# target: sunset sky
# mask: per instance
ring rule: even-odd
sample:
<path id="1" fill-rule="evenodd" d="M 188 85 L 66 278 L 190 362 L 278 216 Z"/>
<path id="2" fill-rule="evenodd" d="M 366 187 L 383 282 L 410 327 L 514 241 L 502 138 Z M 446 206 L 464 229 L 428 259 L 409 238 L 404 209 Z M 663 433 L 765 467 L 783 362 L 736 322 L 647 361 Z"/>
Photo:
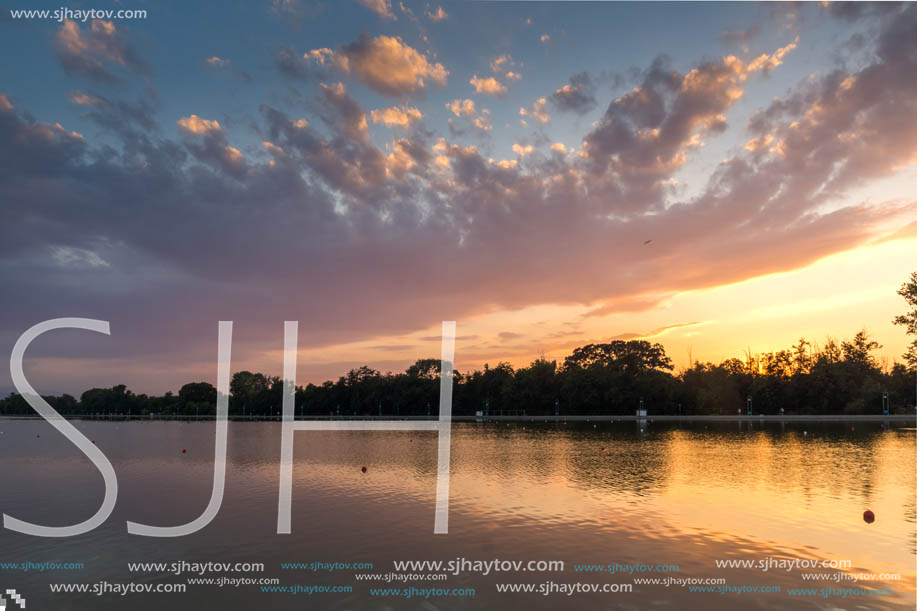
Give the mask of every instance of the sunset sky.
<path id="1" fill-rule="evenodd" d="M 215 381 L 217 321 L 234 320 L 233 368 L 281 373 L 284 320 L 300 321 L 298 383 L 335 378 L 358 364 L 398 372 L 419 357 L 438 356 L 440 320 L 457 320 L 456 365 L 461 371 L 504 360 L 521 367 L 540 354 L 557 359 L 585 343 L 641 337 L 662 343 L 677 366 L 787 347 L 802 336 L 819 343 L 867 329 L 883 346 L 880 355 L 890 364 L 904 352 L 908 339 L 890 320 L 906 306 L 895 292 L 917 265 L 917 7 L 905 4 L 464 2 L 258 0 L 189 8 L 186 3 L 94 2 L 69 9 L 147 10 L 146 18 L 67 20 L 14 17 L 9 9 L 60 9 L 60 4 L 13 0 L 0 13 L 0 47 L 5 61 L 0 80 L 0 355 L 30 326 L 55 317 L 83 317 L 111 321 L 111 337 L 83 331 L 55 331 L 32 342 L 25 369 L 39 392 L 71 392 L 123 383 L 138 392 L 162 392 L 196 379 Z M 1 368 L 0 390 L 12 390 L 8 367 Z"/>

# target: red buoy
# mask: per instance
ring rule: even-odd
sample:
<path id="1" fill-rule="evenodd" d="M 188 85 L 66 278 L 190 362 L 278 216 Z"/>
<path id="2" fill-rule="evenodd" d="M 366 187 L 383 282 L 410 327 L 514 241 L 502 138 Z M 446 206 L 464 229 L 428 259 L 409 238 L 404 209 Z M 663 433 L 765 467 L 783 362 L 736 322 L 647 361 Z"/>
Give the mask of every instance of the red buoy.
<path id="1" fill-rule="evenodd" d="M 367 472 L 367 467 L 365 466 L 364 465 L 361 469 L 362 472 L 365 473 Z"/>
<path id="2" fill-rule="evenodd" d="M 96 444 L 96 441 L 94 440 L 91 441 L 93 442 L 91 443 Z"/>
<path id="3" fill-rule="evenodd" d="M 603 451 L 605 451 L 605 447 L 603 445 L 601 448 L 601 451 L 605 452 Z"/>
<path id="4" fill-rule="evenodd" d="M 38 434 L 37 433 L 36 438 L 40 438 L 40 434 Z"/>
<path id="5" fill-rule="evenodd" d="M 874 512 L 870 510 L 866 510 L 863 514 L 863 518 L 866 523 L 873 523 L 875 520 L 875 516 Z"/>
<path id="6" fill-rule="evenodd" d="M 187 449 L 183 449 L 182 452 L 184 454 L 188 453 L 187 452 Z"/>
<path id="7" fill-rule="evenodd" d="M 851 426 L 851 431 L 855 431 L 855 427 L 853 426 Z"/>

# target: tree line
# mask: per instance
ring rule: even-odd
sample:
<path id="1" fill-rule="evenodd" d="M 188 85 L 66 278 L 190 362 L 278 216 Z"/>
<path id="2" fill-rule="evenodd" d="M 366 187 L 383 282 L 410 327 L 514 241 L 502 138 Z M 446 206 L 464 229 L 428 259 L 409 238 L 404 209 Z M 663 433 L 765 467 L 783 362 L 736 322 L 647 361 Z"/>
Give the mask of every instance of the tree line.
<path id="1" fill-rule="evenodd" d="M 886 406 L 891 413 L 914 413 L 917 340 L 909 347 L 904 364 L 882 367 L 873 353 L 881 347 L 862 330 L 849 340 L 828 339 L 822 346 L 803 339 L 783 350 L 727 359 L 719 363 L 693 362 L 681 372 L 673 373 L 673 365 L 662 344 L 639 340 L 589 344 L 577 348 L 561 362 L 539 358 L 526 367 L 516 368 L 506 362 L 465 373 L 454 373 L 453 414 L 458 415 L 631 415 L 642 406 L 651 414 L 684 415 L 731 414 L 747 411 L 750 402 L 754 414 L 882 414 Z M 429 358 L 417 360 L 402 373 L 383 373 L 364 365 L 335 380 L 295 388 L 296 416 L 434 416 L 438 414 L 440 359 Z M 43 397 L 60 414 L 203 416 L 216 414 L 217 389 L 207 382 L 192 382 L 159 397 L 133 393 L 124 385 L 86 390 L 79 399 L 67 394 Z M 230 378 L 229 416 L 280 416 L 284 384 L 280 377 L 240 370 Z M 917 271 L 898 291 L 912 309 L 893 321 L 905 327 L 908 334 L 917 336 Z M 0 401 L 0 414 L 11 415 L 34 413 L 23 397 L 13 393 Z"/>
<path id="2" fill-rule="evenodd" d="M 578 347 L 561 362 L 539 358 L 526 367 L 516 368 L 504 362 L 467 373 L 454 373 L 453 415 L 561 415 L 584 414 L 633 415 L 642 404 L 651 413 L 676 415 L 745 413 L 751 396 L 753 413 L 820 414 L 880 414 L 884 408 L 883 393 L 887 393 L 890 413 L 908 413 L 914 402 L 914 373 L 901 363 L 883 370 L 873 353 L 880 346 L 862 330 L 849 340 L 828 340 L 820 347 L 800 338 L 796 345 L 783 350 L 728 359 L 716 364 L 698 361 L 676 374 L 662 344 L 642 340 L 609 342 Z M 296 416 L 399 416 L 438 415 L 440 359 L 420 359 L 402 373 L 383 373 L 364 365 L 335 380 L 295 388 Z M 217 388 L 206 382 L 193 382 L 160 396 L 133 393 L 124 385 L 86 390 L 78 399 L 68 394 L 44 397 L 54 409 L 63 414 L 206 416 L 216 414 Z M 281 410 L 284 382 L 280 377 L 240 370 L 230 378 L 229 416 L 278 416 Z M 34 413 L 22 397 L 13 393 L 0 401 L 0 413 L 7 415 Z"/>

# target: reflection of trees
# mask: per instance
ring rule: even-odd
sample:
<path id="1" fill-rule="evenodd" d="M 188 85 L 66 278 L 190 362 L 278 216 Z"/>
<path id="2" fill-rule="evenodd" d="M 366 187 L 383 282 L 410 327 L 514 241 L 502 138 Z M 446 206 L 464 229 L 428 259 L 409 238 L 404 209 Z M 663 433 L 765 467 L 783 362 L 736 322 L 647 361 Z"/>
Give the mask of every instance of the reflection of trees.
<path id="1" fill-rule="evenodd" d="M 645 433 L 640 433 L 634 422 L 613 423 L 601 423 L 594 429 L 580 429 L 568 433 L 573 450 L 567 457 L 567 476 L 572 483 L 587 489 L 602 489 L 638 496 L 647 495 L 664 488 L 672 467 L 668 454 L 665 429 L 657 430 L 653 424 Z"/>

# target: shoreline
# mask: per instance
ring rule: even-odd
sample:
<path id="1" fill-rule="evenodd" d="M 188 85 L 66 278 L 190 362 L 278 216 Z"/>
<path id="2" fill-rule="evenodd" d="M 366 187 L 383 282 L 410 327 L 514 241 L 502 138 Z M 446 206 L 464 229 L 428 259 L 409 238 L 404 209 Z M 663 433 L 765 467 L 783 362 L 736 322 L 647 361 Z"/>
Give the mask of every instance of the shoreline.
<path id="1" fill-rule="evenodd" d="M 900 422 L 913 421 L 917 426 L 917 414 L 899 414 L 881 415 L 859 414 L 795 415 L 650 415 L 645 416 L 627 415 L 575 415 L 559 416 L 537 415 L 487 416 L 462 415 L 450 417 L 452 422 L 544 422 L 548 423 L 585 422 L 643 421 L 750 421 L 754 422 L 821 421 L 893 421 Z M 213 421 L 217 418 L 213 415 L 199 416 L 103 415 L 70 415 L 63 420 L 134 421 Z M 296 417 L 296 421 L 438 421 L 436 416 L 312 416 L 306 417 Z M 279 416 L 229 416 L 228 421 L 255 422 L 280 422 L 283 418 Z M 41 415 L 0 415 L 0 420 L 42 420 Z"/>

